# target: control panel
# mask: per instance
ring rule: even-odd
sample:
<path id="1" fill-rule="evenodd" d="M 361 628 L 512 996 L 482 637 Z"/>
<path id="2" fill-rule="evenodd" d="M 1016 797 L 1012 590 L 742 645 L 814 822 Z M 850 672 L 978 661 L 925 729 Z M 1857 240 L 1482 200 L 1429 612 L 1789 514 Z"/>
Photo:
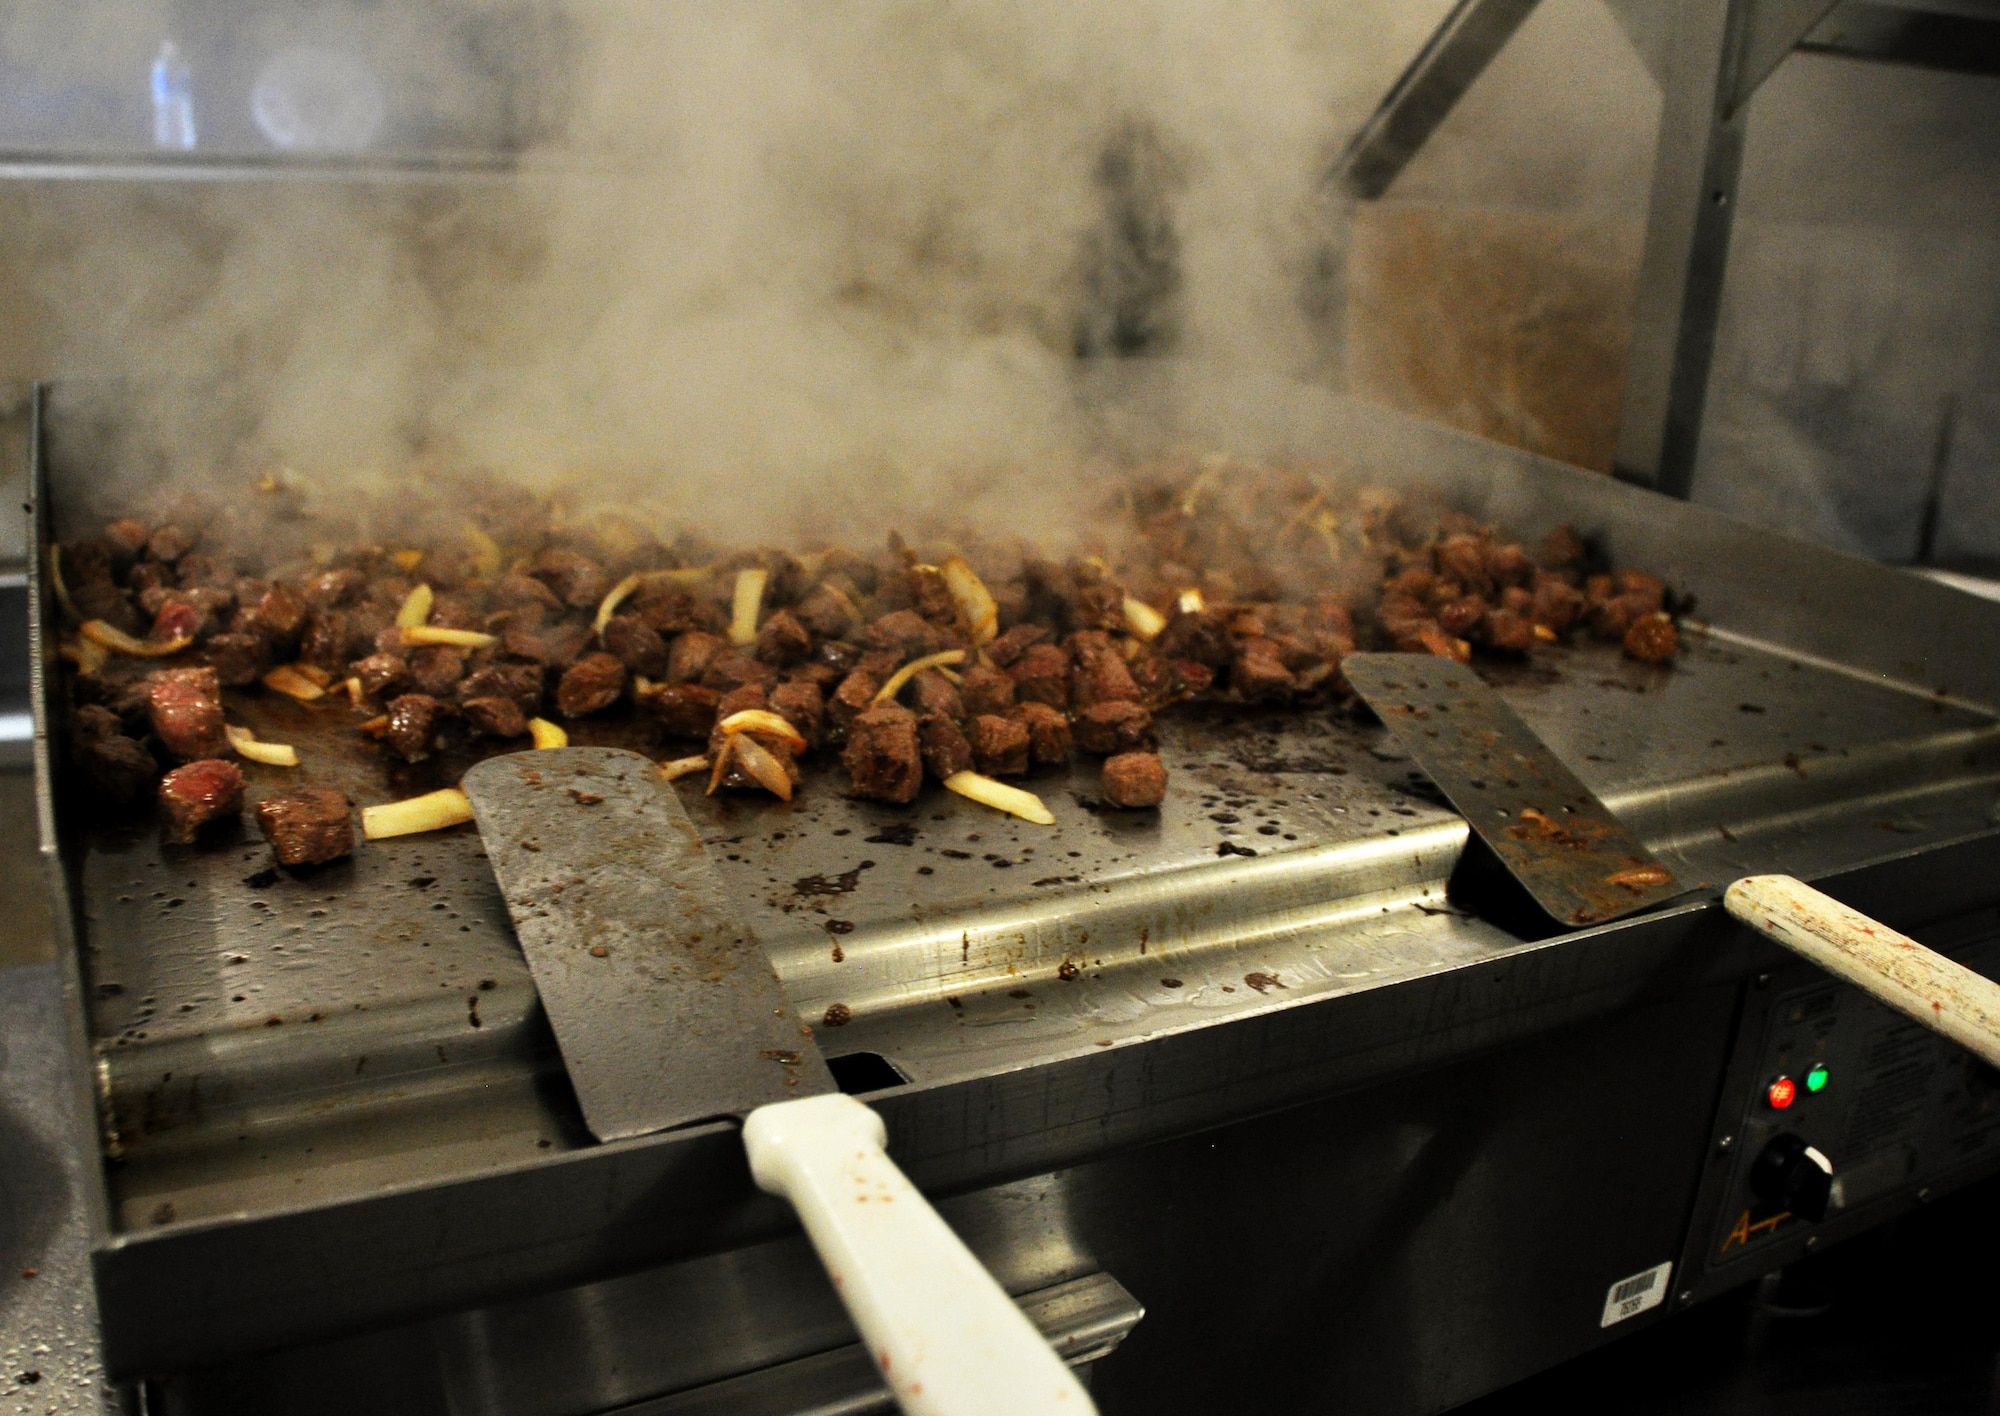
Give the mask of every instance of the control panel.
<path id="1" fill-rule="evenodd" d="M 1762 981 L 1750 991 L 1687 1259 L 1682 1270 L 1707 1290 L 1781 1263 L 1822 1238 L 1862 1229 L 1930 1187 L 1954 1184 L 2000 1167 L 2000 1073 L 1961 1048 L 1814 968 L 1800 966 Z M 2000 976 L 2000 921 L 1988 914 L 1950 931 L 1956 941 L 1931 941 L 1951 956 L 1988 977 Z"/>

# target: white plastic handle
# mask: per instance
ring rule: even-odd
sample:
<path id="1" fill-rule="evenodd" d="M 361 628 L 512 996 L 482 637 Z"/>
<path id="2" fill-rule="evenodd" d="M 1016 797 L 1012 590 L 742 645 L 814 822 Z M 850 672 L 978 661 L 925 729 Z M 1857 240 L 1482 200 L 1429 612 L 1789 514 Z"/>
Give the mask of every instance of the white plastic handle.
<path id="1" fill-rule="evenodd" d="M 1743 878 L 1730 886 L 1723 899 L 1729 914 L 1776 942 L 1854 984 L 1879 1001 L 1968 1048 L 1990 1064 L 2000 1068 L 2000 986 L 1790 876 L 1772 875 Z"/>
<path id="2" fill-rule="evenodd" d="M 1086 1416 L 1096 1410 L 1085 1390 L 1029 1320 L 885 1153 L 886 1129 L 879 1115 L 852 1097 L 836 1094 L 766 1105 L 748 1114 L 743 1133 L 753 1177 L 761 1189 L 790 1201 L 892 1393 L 907 1416 Z"/>

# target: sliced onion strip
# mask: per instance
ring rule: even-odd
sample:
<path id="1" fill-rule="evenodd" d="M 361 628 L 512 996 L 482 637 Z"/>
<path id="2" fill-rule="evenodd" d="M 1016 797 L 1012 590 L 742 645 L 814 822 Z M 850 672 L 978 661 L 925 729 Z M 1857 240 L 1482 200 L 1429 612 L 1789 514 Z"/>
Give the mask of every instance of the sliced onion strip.
<path id="1" fill-rule="evenodd" d="M 468 522 L 464 528 L 464 538 L 471 550 L 472 565 L 478 577 L 489 579 L 500 571 L 504 558 L 500 546 L 478 525 Z"/>
<path id="2" fill-rule="evenodd" d="M 644 578 L 640 573 L 633 573 L 624 578 L 605 595 L 596 612 L 593 623 L 593 635 L 601 642 L 606 625 L 621 603 L 642 585 Z"/>
<path id="3" fill-rule="evenodd" d="M 1180 612 L 1186 614 L 1197 614 L 1206 610 L 1206 602 L 1202 591 L 1196 587 L 1190 587 L 1179 592 L 1177 599 L 1177 607 Z"/>
<path id="4" fill-rule="evenodd" d="M 51 584 L 61 609 L 71 621 L 81 621 L 82 617 L 75 606 L 64 580 L 61 568 L 61 544 L 52 543 L 48 549 L 48 559 Z"/>
<path id="5" fill-rule="evenodd" d="M 1166 618 L 1150 605 L 1128 594 L 1122 601 L 1122 610 L 1125 621 L 1132 633 L 1145 640 L 1150 641 L 1159 635 L 1166 626 Z"/>
<path id="6" fill-rule="evenodd" d="M 778 714 L 765 709 L 747 709 L 733 713 L 722 719 L 718 726 L 725 735 L 744 733 L 764 733 L 783 741 L 797 751 L 804 751 L 808 745 L 807 741 L 791 723 Z"/>
<path id="7" fill-rule="evenodd" d="M 398 569 L 406 573 L 413 572 L 422 562 L 425 554 L 421 549 L 407 548 L 393 552 L 391 559 Z"/>
<path id="8" fill-rule="evenodd" d="M 966 651 L 953 649 L 922 657 L 903 665 L 882 686 L 872 701 L 877 704 L 892 701 L 905 685 L 918 674 L 929 668 L 963 663 L 966 657 Z"/>
<path id="9" fill-rule="evenodd" d="M 366 839 L 373 840 L 440 830 L 473 820 L 473 813 L 468 797 L 458 788 L 447 788 L 397 802 L 365 807 L 362 812 L 363 833 Z"/>
<path id="10" fill-rule="evenodd" d="M 333 681 L 333 675 L 318 665 L 302 662 L 297 662 L 292 666 L 298 673 L 321 689 L 327 688 Z"/>
<path id="11" fill-rule="evenodd" d="M 1038 796 L 968 770 L 954 773 L 941 783 L 949 790 L 974 801 L 1039 825 L 1055 825 L 1055 819 Z"/>
<path id="12" fill-rule="evenodd" d="M 975 645 L 985 644 L 997 636 L 997 603 L 967 561 L 961 556 L 955 554 L 946 559 L 940 571 L 959 614 L 962 624 Z"/>
<path id="13" fill-rule="evenodd" d="M 89 639 L 78 638 L 61 643 L 58 653 L 71 662 L 81 674 L 94 675 L 102 669 L 110 657 L 109 652 L 101 645 Z"/>
<path id="14" fill-rule="evenodd" d="M 566 730 L 551 721 L 537 717 L 529 720 L 527 726 L 535 749 L 542 750 L 563 748 L 569 746 L 569 738 Z"/>
<path id="15" fill-rule="evenodd" d="M 359 709 L 365 706 L 365 696 L 362 684 L 358 677 L 351 676 L 342 682 L 342 686 L 347 693 L 353 707 Z"/>
<path id="16" fill-rule="evenodd" d="M 226 724 L 225 733 L 233 749 L 245 759 L 271 766 L 294 767 L 299 766 L 299 758 L 295 748 L 291 745 L 260 742 L 250 729 Z"/>
<path id="17" fill-rule="evenodd" d="M 297 665 L 279 665 L 263 675 L 261 680 L 266 687 L 302 702 L 313 702 L 325 696 L 323 688 L 301 672 Z"/>
<path id="18" fill-rule="evenodd" d="M 723 756 L 734 752 L 735 765 L 759 784 L 788 803 L 792 797 L 792 782 L 784 763 L 752 735 L 736 734 L 728 737 Z"/>
<path id="19" fill-rule="evenodd" d="M 84 637 L 105 648 L 128 656 L 155 658 L 166 657 L 184 650 L 194 642 L 190 635 L 170 640 L 154 641 L 137 639 L 105 621 L 95 619 L 84 621 L 79 630 Z"/>
<path id="20" fill-rule="evenodd" d="M 394 623 L 397 627 L 406 629 L 426 625 L 434 602 L 434 593 L 427 583 L 418 585 L 410 591 L 396 614 Z"/>
<path id="21" fill-rule="evenodd" d="M 693 756 L 668 761 L 660 764 L 660 772 L 664 779 L 671 782 L 683 777 L 708 769 L 711 765 L 708 756 Z"/>
<path id="22" fill-rule="evenodd" d="M 491 648 L 499 642 L 496 636 L 481 632 L 425 625 L 403 627 L 401 633 L 402 642 L 407 646 L 442 645 L 470 649 Z"/>
<path id="23" fill-rule="evenodd" d="M 733 592 L 731 625 L 728 632 L 729 642 L 740 647 L 754 643 L 757 634 L 759 615 L 769 572 L 762 568 L 744 568 L 737 573 Z"/>

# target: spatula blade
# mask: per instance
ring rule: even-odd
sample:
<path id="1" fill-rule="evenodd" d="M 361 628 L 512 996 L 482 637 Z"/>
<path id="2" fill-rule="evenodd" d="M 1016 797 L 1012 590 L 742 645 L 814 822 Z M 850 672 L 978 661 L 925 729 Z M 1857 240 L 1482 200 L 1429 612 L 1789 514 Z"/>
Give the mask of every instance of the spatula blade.
<path id="1" fill-rule="evenodd" d="M 1657 905 L 1689 890 L 1602 803 L 1470 667 L 1448 659 L 1418 654 L 1362 653 L 1344 658 L 1341 673 L 1538 905 L 1557 923 L 1572 928 L 1596 924 Z"/>
<path id="2" fill-rule="evenodd" d="M 793 1014 L 764 950 L 742 922 L 679 799 L 650 760 L 634 752 L 602 748 L 570 748 L 513 754 L 477 764 L 462 782 L 589 1128 L 601 1141 L 625 1138 L 837 1089 L 809 1032 Z"/>

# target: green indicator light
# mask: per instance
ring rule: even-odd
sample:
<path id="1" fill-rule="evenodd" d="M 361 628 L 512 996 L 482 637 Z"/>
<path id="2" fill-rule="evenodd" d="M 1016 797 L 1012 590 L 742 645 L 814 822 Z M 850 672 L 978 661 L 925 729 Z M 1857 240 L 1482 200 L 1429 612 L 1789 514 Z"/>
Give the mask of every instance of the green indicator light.
<path id="1" fill-rule="evenodd" d="M 1817 1093 L 1824 1089 L 1828 1081 L 1829 1074 L 1827 1068 L 1823 1065 L 1815 1065 L 1808 1073 L 1805 1079 L 1805 1085 L 1808 1093 Z"/>

